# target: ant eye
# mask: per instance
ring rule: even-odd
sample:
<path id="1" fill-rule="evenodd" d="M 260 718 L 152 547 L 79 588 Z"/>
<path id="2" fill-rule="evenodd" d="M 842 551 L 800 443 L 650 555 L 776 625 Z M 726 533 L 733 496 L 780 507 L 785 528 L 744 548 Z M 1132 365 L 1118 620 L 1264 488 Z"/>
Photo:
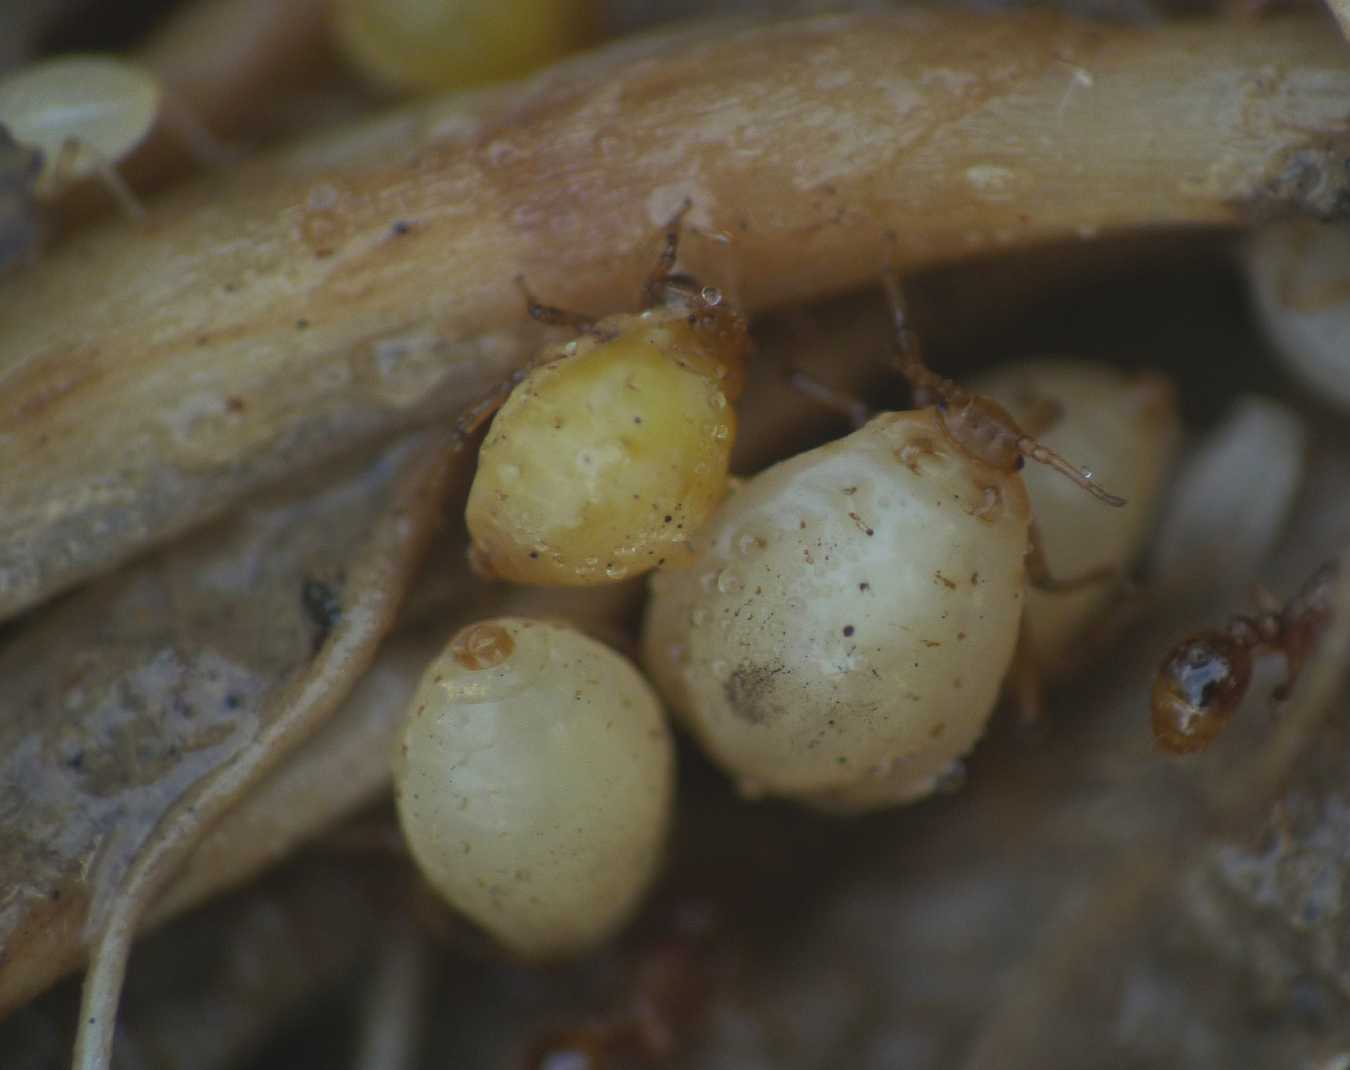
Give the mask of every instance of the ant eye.
<path id="1" fill-rule="evenodd" d="M 1180 754 L 1196 752 L 1208 746 L 1232 717 L 1250 682 L 1251 662 L 1247 648 L 1220 633 L 1204 633 L 1185 641 L 1170 654 L 1161 668 L 1152 694 L 1152 726 L 1157 743 L 1165 749 Z"/>

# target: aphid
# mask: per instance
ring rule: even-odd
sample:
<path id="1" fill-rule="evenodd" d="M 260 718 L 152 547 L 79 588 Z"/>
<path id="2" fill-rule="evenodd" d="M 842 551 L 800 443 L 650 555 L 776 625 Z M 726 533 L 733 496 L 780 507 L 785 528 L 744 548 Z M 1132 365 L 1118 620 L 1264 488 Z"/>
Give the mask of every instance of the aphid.
<path id="1" fill-rule="evenodd" d="M 1282 653 L 1286 660 L 1285 683 L 1274 693 L 1276 701 L 1286 698 L 1331 616 L 1334 591 L 1339 573 L 1338 561 L 1322 565 L 1283 608 L 1267 594 L 1259 593 L 1255 614 L 1233 616 L 1225 628 L 1200 631 L 1181 641 L 1164 659 L 1153 688 L 1151 702 L 1152 731 L 1158 746 L 1177 755 L 1201 751 L 1210 745 L 1235 714 L 1251 683 L 1253 657 L 1263 653 Z"/>
<path id="2" fill-rule="evenodd" d="M 1165 488 L 1181 433 L 1175 388 L 1167 378 L 1154 372 L 1129 372 L 1104 364 L 1056 358 L 1013 363 L 980 377 L 974 384 L 979 392 L 1000 402 L 1027 431 L 1065 455 L 1091 457 L 1096 471 L 1129 500 L 1119 510 L 1104 510 L 1044 466 L 1022 471 L 1043 552 L 1059 573 L 1077 575 L 1097 571 L 1104 581 L 1072 591 L 1028 591 L 1021 643 L 1032 664 L 1018 667 L 1042 680 L 1062 676 L 1082 665 L 1086 638 L 1120 592 L 1119 583 L 1144 547 Z"/>
<path id="3" fill-rule="evenodd" d="M 139 202 L 114 167 L 141 143 L 153 127 L 160 110 L 161 90 L 153 74 L 140 66 L 108 56 L 74 55 L 46 60 L 18 70 L 0 80 L 0 123 L 7 127 L 17 142 L 40 153 L 43 165 L 34 186 L 39 197 L 53 198 L 88 176 L 96 174 L 130 216 L 144 214 Z"/>
<path id="4" fill-rule="evenodd" d="M 476 562 L 486 574 L 521 583 L 577 586 L 617 581 L 689 556 L 688 541 L 723 500 L 736 424 L 733 402 L 739 396 L 749 341 L 746 324 L 716 290 L 672 273 L 686 204 L 667 225 L 659 261 L 643 286 L 645 312 L 613 315 L 598 321 L 538 304 L 526 293 L 531 315 L 544 322 L 570 326 L 581 333 L 573 340 L 545 351 L 502 404 L 483 443 L 465 514 Z"/>
<path id="5" fill-rule="evenodd" d="M 394 770 L 398 814 L 412 854 L 424 875 L 448 902 L 521 956 L 543 958 L 576 952 L 598 943 L 626 920 L 661 862 L 672 809 L 674 763 L 672 738 L 655 693 L 629 661 L 606 646 L 564 625 L 501 617 L 463 628 L 425 672 L 396 747 Z"/>
<path id="6" fill-rule="evenodd" d="M 550 63 L 586 43 L 592 35 L 596 19 L 595 0 L 338 0 L 333 13 L 336 41 L 358 69 L 374 82 L 397 90 L 423 92 L 467 87 L 521 76 Z"/>
<path id="7" fill-rule="evenodd" d="M 877 416 L 856 433 L 772 467 L 749 481 L 721 509 L 707 529 L 696 561 L 687 569 L 664 570 L 654 578 L 644 637 L 646 664 L 667 698 L 714 757 L 739 779 L 744 792 L 789 795 L 835 808 L 864 809 L 919 797 L 952 780 L 954 762 L 974 745 L 992 711 L 1017 641 L 1025 581 L 1066 590 L 1085 581 L 1055 581 L 1031 541 L 1031 511 L 1018 470 L 1026 456 L 1050 465 L 1109 505 L 1121 501 L 1021 430 L 1000 406 L 935 375 L 925 366 L 898 299 L 895 303 L 899 364 L 910 380 L 938 397 L 938 407 Z"/>

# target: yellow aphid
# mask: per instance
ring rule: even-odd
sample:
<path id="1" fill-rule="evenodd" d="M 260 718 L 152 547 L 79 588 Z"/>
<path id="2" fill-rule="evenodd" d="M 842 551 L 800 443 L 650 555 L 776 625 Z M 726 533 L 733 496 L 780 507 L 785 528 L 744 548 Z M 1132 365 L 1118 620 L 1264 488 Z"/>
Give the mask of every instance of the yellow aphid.
<path id="1" fill-rule="evenodd" d="M 565 625 L 502 617 L 463 629 L 425 672 L 397 744 L 394 771 L 398 811 L 407 842 L 421 871 L 447 901 L 519 955 L 549 957 L 580 951 L 601 941 L 628 917 L 660 865 L 671 817 L 674 785 L 674 746 L 656 695 L 635 668 L 617 652 Z"/>
<path id="2" fill-rule="evenodd" d="M 488 574 L 519 583 L 574 586 L 613 582 L 689 558 L 689 540 L 724 499 L 736 426 L 733 403 L 739 395 L 749 340 L 745 322 L 716 292 L 665 275 L 674 256 L 672 228 L 660 267 L 646 288 L 650 298 L 662 300 L 640 314 L 622 314 L 582 325 L 582 335 L 545 353 L 497 412 L 481 450 L 465 514 L 477 565 Z M 532 303 L 533 314 L 557 323 L 565 314 Z"/>
<path id="3" fill-rule="evenodd" d="M 144 68 L 110 56 L 74 55 L 48 60 L 17 70 L 0 80 L 0 124 L 7 128 L 18 143 L 42 153 L 43 167 L 37 181 L 37 193 L 53 197 L 68 186 L 97 172 L 108 180 L 112 167 L 140 144 L 152 128 L 160 110 L 161 90 L 154 76 Z"/>
<path id="4" fill-rule="evenodd" d="M 397 90 L 413 92 L 460 88 L 520 77 L 587 43 L 593 34 L 596 7 L 592 0 L 338 0 L 333 19 L 338 44 L 359 70 L 376 83 Z"/>

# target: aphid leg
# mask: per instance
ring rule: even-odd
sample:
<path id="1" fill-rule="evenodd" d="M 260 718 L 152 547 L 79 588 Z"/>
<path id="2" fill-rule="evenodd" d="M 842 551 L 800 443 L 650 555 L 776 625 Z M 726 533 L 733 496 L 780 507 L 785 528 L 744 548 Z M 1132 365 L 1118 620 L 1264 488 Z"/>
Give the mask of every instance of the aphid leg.
<path id="1" fill-rule="evenodd" d="M 1012 661 L 1007 678 L 1007 684 L 1016 706 L 1020 723 L 1028 727 L 1040 723 L 1044 714 L 1044 682 L 1040 664 L 1037 657 L 1028 613 L 1024 609 Z"/>
<path id="2" fill-rule="evenodd" d="M 848 420 L 852 429 L 857 430 L 864 426 L 874 413 L 864 401 L 848 393 L 829 386 L 802 370 L 786 366 L 784 370 L 792 387 L 820 405 L 842 416 Z"/>
<path id="3" fill-rule="evenodd" d="M 1053 575 L 1046 559 L 1043 541 L 1038 527 L 1034 521 L 1029 526 L 1026 568 L 1028 581 L 1034 589 L 1055 593 L 1064 593 L 1120 579 L 1120 571 L 1114 566 L 1101 566 L 1071 577 L 1060 578 Z"/>
<path id="4" fill-rule="evenodd" d="M 1115 507 L 1120 507 L 1126 505 L 1126 499 L 1109 493 L 1095 479 L 1089 469 L 1076 467 L 1054 451 L 1042 445 L 1030 436 L 1024 435 L 1017 442 L 1017 448 L 1024 457 L 1050 467 L 1064 475 L 1105 504 Z"/>
<path id="5" fill-rule="evenodd" d="M 913 388 L 917 399 L 922 394 L 926 400 L 931 397 L 948 404 L 961 402 L 967 398 L 965 391 L 953 381 L 939 375 L 929 368 L 923 355 L 920 339 L 909 323 L 908 309 L 895 271 L 888 271 L 881 276 L 892 315 L 894 330 L 894 353 L 898 368 Z"/>
<path id="6" fill-rule="evenodd" d="M 137 221 L 144 219 L 146 212 L 143 204 L 111 162 L 93 146 L 72 138 L 67 138 L 55 158 L 50 185 L 55 189 L 63 189 L 74 181 L 74 163 L 83 148 L 95 161 L 95 174 L 121 210 L 130 220 Z"/>
<path id="7" fill-rule="evenodd" d="M 640 308 L 648 309 L 662 303 L 667 284 L 671 277 L 673 267 L 677 258 L 680 236 L 684 218 L 692 206 L 692 199 L 686 198 L 665 225 L 663 243 L 656 264 L 644 282 L 640 302 Z"/>
<path id="8" fill-rule="evenodd" d="M 539 301 L 529 289 L 522 274 L 515 277 L 516 284 L 525 300 L 529 315 L 537 321 L 549 325 L 567 327 L 582 333 L 597 333 L 596 329 L 597 319 L 586 314 L 574 312 L 543 304 Z"/>

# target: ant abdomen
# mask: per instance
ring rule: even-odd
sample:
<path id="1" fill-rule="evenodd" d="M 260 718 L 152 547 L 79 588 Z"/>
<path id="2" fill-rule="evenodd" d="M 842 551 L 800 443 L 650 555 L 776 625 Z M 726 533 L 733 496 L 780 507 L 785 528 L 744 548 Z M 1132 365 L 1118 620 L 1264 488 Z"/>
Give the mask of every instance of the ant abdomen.
<path id="1" fill-rule="evenodd" d="M 1153 734 L 1159 746 L 1178 754 L 1192 753 L 1208 747 L 1233 716 L 1249 685 L 1252 670 L 1251 647 L 1220 631 L 1205 631 L 1187 638 L 1170 652 L 1160 669 L 1152 692 L 1151 709 Z"/>

